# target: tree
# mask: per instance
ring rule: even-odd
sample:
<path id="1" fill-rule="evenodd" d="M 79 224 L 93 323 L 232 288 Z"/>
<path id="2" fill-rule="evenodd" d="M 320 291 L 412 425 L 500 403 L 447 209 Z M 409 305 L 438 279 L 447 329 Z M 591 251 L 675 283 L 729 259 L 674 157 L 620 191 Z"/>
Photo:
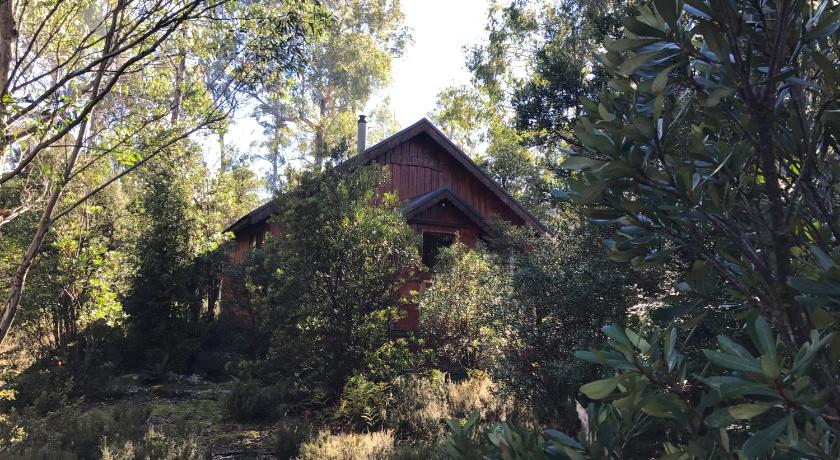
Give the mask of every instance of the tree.
<path id="1" fill-rule="evenodd" d="M 300 160 L 321 164 L 342 141 L 356 135 L 356 114 L 362 110 L 373 92 L 387 84 L 390 77 L 392 59 L 399 56 L 410 39 L 399 1 L 383 0 L 363 0 L 341 1 L 328 0 L 321 3 L 324 15 L 328 25 L 318 39 L 308 42 L 301 56 L 307 65 L 299 69 L 275 66 L 261 66 L 261 60 L 249 65 L 245 77 L 251 79 L 244 86 L 253 103 L 255 117 L 263 128 L 265 137 L 263 158 L 269 162 L 270 168 L 267 177 L 270 190 L 277 192 L 282 186 L 282 169 L 288 160 Z M 246 49 L 259 46 L 274 36 L 275 30 L 257 23 L 238 39 Z M 265 13 L 270 15 L 286 9 L 285 5 L 265 5 Z M 285 152 L 292 146 L 299 154 L 290 159 Z"/>
<path id="2" fill-rule="evenodd" d="M 142 230 L 136 244 L 137 269 L 123 304 L 127 317 L 128 335 L 143 363 L 154 364 L 167 361 L 180 350 L 174 350 L 182 338 L 182 323 L 198 319 L 194 306 L 196 300 L 190 290 L 193 254 L 193 233 L 194 221 L 189 214 L 190 202 L 189 191 L 179 173 L 170 168 L 155 165 L 140 179 L 144 181 L 144 192 L 138 204 L 140 217 L 138 225 Z"/>
<path id="3" fill-rule="evenodd" d="M 503 390 L 531 407 L 536 419 L 563 429 L 576 424 L 574 396 L 578 387 L 599 375 L 597 367 L 573 358 L 574 351 L 600 345 L 599 329 L 603 324 L 636 325 L 644 324 L 651 309 L 659 303 L 655 299 L 665 293 L 661 287 L 668 278 L 671 266 L 664 270 L 628 269 L 624 263 L 609 260 L 600 241 L 609 236 L 609 230 L 586 222 L 583 218 L 567 214 L 553 237 L 536 237 L 526 230 L 514 227 L 499 227 L 499 236 L 492 240 L 490 246 L 509 273 L 509 295 L 498 312 L 499 335 L 501 360 L 490 372 L 495 380 L 503 384 Z"/>
<path id="4" fill-rule="evenodd" d="M 739 12 L 752 12 L 748 4 L 717 8 L 691 6 L 682 16 L 678 7 L 662 4 L 663 13 L 644 9 L 638 18 L 626 18 L 625 26 L 630 38 L 606 44 L 608 51 L 599 58 L 613 77 L 610 92 L 602 92 L 598 101 L 587 101 L 575 133 L 582 145 L 563 165 L 583 172 L 571 185 L 571 196 L 593 219 L 620 219 L 626 228 L 609 243 L 614 258 L 659 260 L 677 252 L 693 262 L 688 290 L 708 297 L 710 306 L 732 303 L 767 316 L 790 349 L 808 340 L 818 312 L 834 309 L 823 283 L 831 283 L 830 261 L 838 234 L 834 166 L 838 162 L 834 113 L 833 48 L 835 8 L 794 7 L 785 3 L 773 10 L 781 22 L 747 22 Z M 699 23 L 692 33 L 686 29 L 689 17 Z M 772 47 L 762 40 L 769 36 L 778 44 Z"/>
<path id="5" fill-rule="evenodd" d="M 161 1 L 152 5 L 128 0 L 112 3 L 93 0 L 78 2 L 43 2 L 16 6 L 11 2 L 0 3 L 0 37 L 0 79 L 3 83 L 0 119 L 4 142 L 0 142 L 0 188 L 19 191 L 15 199 L 8 199 L 0 213 L 0 228 L 30 211 L 39 213 L 28 242 L 16 256 L 19 260 L 4 284 L 6 299 L 0 319 L 0 341 L 5 339 L 17 311 L 28 272 L 52 224 L 104 189 L 197 131 L 225 119 L 225 112 L 196 85 L 186 67 L 185 40 L 174 42 L 182 26 L 207 16 L 224 2 L 198 0 L 186 2 Z M 102 163 L 112 165 L 110 173 L 91 183 L 78 180 L 85 170 Z M 75 187 L 85 188 L 74 202 L 62 202 L 65 191 Z M 293 36 L 286 43 L 297 44 Z"/>
<path id="6" fill-rule="evenodd" d="M 426 344 L 435 355 L 441 369 L 464 375 L 470 370 L 491 370 L 498 353 L 497 332 L 502 321 L 501 310 L 506 307 L 505 301 L 510 298 L 509 281 L 501 267 L 491 254 L 469 249 L 459 242 L 450 247 L 442 249 L 435 265 L 434 284 L 423 292 L 419 306 L 422 334 Z"/>
<path id="7" fill-rule="evenodd" d="M 609 349 L 582 351 L 577 356 L 611 369 L 611 375 L 580 387 L 590 399 L 610 401 L 581 410 L 583 432 L 578 441 L 553 432 L 554 448 L 572 458 L 617 458 L 643 434 L 653 432 L 659 453 L 676 458 L 836 458 L 840 453 L 836 435 L 838 427 L 837 294 L 837 168 L 838 164 L 837 53 L 840 7 L 834 2 L 813 3 L 687 2 L 658 1 L 623 20 L 627 38 L 608 42 L 599 60 L 611 78 L 607 90 L 583 104 L 585 113 L 574 130 L 579 145 L 562 165 L 577 172 L 560 196 L 575 201 L 591 219 L 622 225 L 608 245 L 613 258 L 647 265 L 676 257 L 687 266 L 668 311 L 678 327 L 655 328 L 650 334 L 609 325 L 602 329 L 609 338 Z M 692 333 L 682 340 L 679 327 L 692 331 L 704 323 L 707 313 L 735 311 L 741 337 L 719 334 L 717 347 L 691 353 Z"/>
<path id="8" fill-rule="evenodd" d="M 388 343 L 388 321 L 398 315 L 399 289 L 418 267 L 416 235 L 406 223 L 395 196 L 389 194 L 377 199 L 377 191 L 385 177 L 379 166 L 367 166 L 350 172 L 329 168 L 320 174 L 304 173 L 297 186 L 278 198 L 279 212 L 272 222 L 280 228 L 280 234 L 266 242 L 263 249 L 254 252 L 252 261 L 241 268 L 249 294 L 249 311 L 257 316 L 257 323 L 270 327 L 262 330 L 270 346 L 263 376 L 278 379 L 311 392 L 320 388 L 336 396 L 352 372 L 365 370 L 369 356 Z"/>
<path id="9" fill-rule="evenodd" d="M 626 39 L 607 42 L 599 60 L 611 79 L 596 100 L 583 100 L 584 115 L 576 124 L 574 146 L 563 166 L 574 171 L 569 188 L 556 194 L 577 203 L 592 220 L 622 225 L 608 244 L 613 258 L 646 265 L 674 258 L 687 267 L 666 312 L 677 327 L 656 328 L 649 334 L 613 326 L 602 328 L 610 340 L 608 349 L 579 352 L 579 357 L 611 369 L 611 375 L 580 387 L 589 398 L 604 402 L 579 411 L 582 427 L 578 441 L 556 432 L 547 434 L 560 458 L 613 458 L 625 456 L 647 434 L 661 454 L 676 458 L 831 458 L 838 456 L 837 427 L 836 293 L 829 286 L 836 284 L 836 167 L 838 160 L 836 107 L 837 44 L 840 10 L 832 1 L 815 4 L 780 2 L 758 6 L 748 2 L 656 2 L 654 7 L 641 7 L 639 16 L 624 18 Z M 694 333 L 717 311 L 736 312 L 738 337 L 720 333 L 717 347 L 696 351 Z M 551 454 L 532 443 L 539 455 Z M 517 448 L 505 441 L 498 449 Z M 497 430 L 495 439 L 511 439 Z M 683 340 L 679 329 L 691 331 Z"/>
<path id="10" fill-rule="evenodd" d="M 47 237 L 29 275 L 29 286 L 21 301 L 24 308 L 18 318 L 15 336 L 28 352 L 36 357 L 42 357 L 55 350 L 66 349 L 79 338 L 79 334 L 88 326 L 97 321 L 113 326 L 121 326 L 124 315 L 121 302 L 133 268 L 127 245 L 131 245 L 130 234 L 126 227 L 131 221 L 126 217 L 124 198 L 120 189 L 114 188 L 89 200 L 80 211 L 57 223 Z"/>
<path id="11" fill-rule="evenodd" d="M 572 1 L 564 0 L 545 4 L 539 11 L 535 27 L 530 33 L 540 37 L 529 54 L 532 60 L 527 78 L 512 90 L 511 104 L 515 113 L 515 126 L 527 144 L 537 147 L 547 153 L 556 153 L 558 147 L 575 142 L 571 128 L 582 111 L 581 98 L 592 98 L 604 87 L 610 76 L 598 66 L 593 57 L 598 51 L 598 47 L 607 39 L 617 39 L 622 37 L 621 19 L 634 9 L 638 2 L 632 1 Z M 519 13 L 510 15 L 512 21 L 525 14 Z M 527 3 L 519 8 L 526 9 Z"/>

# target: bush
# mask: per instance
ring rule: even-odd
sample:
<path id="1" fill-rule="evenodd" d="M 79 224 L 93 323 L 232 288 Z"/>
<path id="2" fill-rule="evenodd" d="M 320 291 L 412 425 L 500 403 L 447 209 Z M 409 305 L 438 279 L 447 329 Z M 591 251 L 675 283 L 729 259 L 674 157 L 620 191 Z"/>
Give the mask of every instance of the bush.
<path id="1" fill-rule="evenodd" d="M 531 420 L 529 412 L 514 405 L 512 401 L 504 397 L 496 391 L 496 386 L 485 372 L 472 372 L 470 378 L 456 382 L 449 381 L 446 375 L 438 371 L 432 371 L 425 374 L 413 374 L 396 378 L 386 387 L 387 397 L 384 426 L 395 430 L 400 437 L 435 444 L 443 439 L 447 418 L 452 416 L 465 418 L 475 411 L 482 417 L 482 421 L 489 422 L 512 420 L 530 424 Z"/>
<path id="2" fill-rule="evenodd" d="M 425 349 L 423 341 L 413 338 L 400 338 L 390 340 L 377 349 L 365 355 L 366 367 L 365 375 L 376 381 L 389 381 L 401 375 L 418 372 L 427 367 L 432 360 L 433 354 L 431 350 Z"/>
<path id="3" fill-rule="evenodd" d="M 823 388 L 810 377 L 816 361 L 834 333 L 814 330 L 809 341 L 802 344 L 796 354 L 784 349 L 781 339 L 774 334 L 765 318 L 753 316 L 747 319 L 746 327 L 751 343 L 746 345 L 721 335 L 716 350 L 703 350 L 702 357 L 684 354 L 677 328 L 658 330 L 643 336 L 632 330 L 609 325 L 602 328 L 610 340 L 610 349 L 578 352 L 577 357 L 613 369 L 614 375 L 582 385 L 580 391 L 592 400 L 603 401 L 578 410 L 581 426 L 578 440 L 551 429 L 544 434 L 551 441 L 520 443 L 515 432 L 503 427 L 476 437 L 469 434 L 468 426 L 450 422 L 452 432 L 446 443 L 460 453 L 453 458 L 473 458 L 472 453 L 485 449 L 490 459 L 512 454 L 518 455 L 554 452 L 564 452 L 567 457 L 581 459 L 634 458 L 665 455 L 671 458 L 734 458 L 729 456 L 714 456 L 716 452 L 737 453 L 737 458 L 839 458 L 840 444 L 832 424 L 835 418 L 829 406 L 829 388 Z M 702 376 L 690 369 L 705 369 Z M 469 439 L 475 440 L 475 448 L 469 448 Z M 532 440 L 539 436 L 529 433 Z"/>
<path id="4" fill-rule="evenodd" d="M 15 459 L 91 459 L 95 458 L 120 459 L 163 459 L 180 460 L 204 458 L 204 454 L 195 437 L 188 433 L 178 433 L 170 437 L 154 427 L 147 426 L 151 408 L 126 403 L 108 408 L 96 409 L 81 413 L 80 406 L 66 406 L 43 418 L 34 417 L 31 410 L 29 416 L 20 417 L 17 423 L 23 435 L 4 454 L 4 458 Z"/>
<path id="5" fill-rule="evenodd" d="M 504 303 L 510 296 L 508 279 L 491 255 L 480 250 L 471 250 L 462 244 L 457 244 L 441 250 L 436 267 L 436 274 L 432 286 L 423 293 L 420 303 L 420 320 L 424 338 L 429 349 L 434 351 L 439 367 L 462 377 L 470 369 L 489 369 L 495 360 L 498 347 L 496 320 L 501 318 L 499 314 Z"/>
<path id="6" fill-rule="evenodd" d="M 263 387 L 253 380 L 243 381 L 235 380 L 229 392 L 225 394 L 222 400 L 222 405 L 224 412 L 230 419 L 238 421 L 252 421 L 266 418 L 276 413 L 277 403 L 276 389 Z"/>
<path id="7" fill-rule="evenodd" d="M 269 381 L 295 379 L 289 385 L 304 386 L 314 393 L 323 391 L 331 398 L 338 396 L 349 376 L 367 370 L 367 358 L 389 342 L 386 324 L 398 312 L 399 290 L 419 265 L 416 234 L 407 224 L 395 195 L 385 195 L 374 207 L 373 202 L 379 186 L 386 177 L 377 166 L 359 168 L 349 173 L 331 169 L 301 178 L 301 185 L 289 191 L 277 202 L 279 209 L 273 221 L 283 225 L 283 233 L 267 240 L 258 257 L 250 257 L 244 266 L 237 269 L 242 275 L 241 283 L 248 288 L 247 313 L 257 317 L 258 333 L 270 336 L 269 347 L 259 359 L 265 362 L 259 378 Z M 394 372 L 384 368 L 383 373 Z"/>
<path id="8" fill-rule="evenodd" d="M 387 398 L 384 388 L 386 384 L 378 384 L 370 381 L 360 374 L 347 380 L 333 419 L 343 428 L 352 430 L 357 429 L 369 430 L 381 426 L 385 419 Z"/>
<path id="9" fill-rule="evenodd" d="M 395 439 L 393 431 L 386 430 L 368 433 L 351 433 L 334 435 L 327 431 L 321 431 L 316 438 L 302 446 L 300 452 L 299 460 L 389 460 L 395 455 Z"/>
<path id="10" fill-rule="evenodd" d="M 497 391 L 495 384 L 486 373 L 478 371 L 472 373 L 471 378 L 448 385 L 449 415 L 464 419 L 474 412 L 478 412 L 482 420 L 504 421 L 511 417 L 518 418 L 527 418 L 522 414 L 515 412 L 513 402 Z"/>
<path id="11" fill-rule="evenodd" d="M 313 426 L 307 419 L 301 418 L 283 418 L 276 426 L 276 435 L 274 447 L 274 453 L 280 459 L 289 459 L 296 458 L 300 452 L 301 446 L 313 436 Z"/>
<path id="12" fill-rule="evenodd" d="M 579 349 L 600 345 L 599 327 L 607 323 L 624 323 L 634 306 L 645 303 L 655 296 L 662 283 L 659 275 L 628 267 L 625 263 L 609 260 L 603 247 L 592 243 L 610 236 L 610 230 L 566 213 L 552 238 L 536 237 L 525 229 L 498 225 L 499 235 L 490 245 L 510 267 L 511 296 L 500 316 L 503 327 L 499 330 L 501 346 L 500 359 L 490 372 L 502 391 L 522 404 L 531 406 L 540 422 L 572 429 L 576 426 L 574 395 L 579 386 L 597 376 L 597 366 L 574 359 L 573 353 Z"/>
<path id="13" fill-rule="evenodd" d="M 103 439 L 103 445 L 101 449 L 101 460 L 202 460 L 207 458 L 207 454 L 194 435 L 179 436 L 175 438 L 168 437 L 154 427 L 150 427 L 141 440 L 135 441 L 127 441 L 121 444 L 113 444 L 108 442 L 107 437 Z"/>
<path id="14" fill-rule="evenodd" d="M 449 415 L 449 406 L 446 375 L 438 371 L 434 371 L 426 375 L 419 375 L 415 374 L 398 377 L 392 381 L 388 388 L 389 396 L 387 414 L 387 425 L 396 430 L 400 435 L 415 439 L 440 440 L 444 430 L 444 421 Z"/>

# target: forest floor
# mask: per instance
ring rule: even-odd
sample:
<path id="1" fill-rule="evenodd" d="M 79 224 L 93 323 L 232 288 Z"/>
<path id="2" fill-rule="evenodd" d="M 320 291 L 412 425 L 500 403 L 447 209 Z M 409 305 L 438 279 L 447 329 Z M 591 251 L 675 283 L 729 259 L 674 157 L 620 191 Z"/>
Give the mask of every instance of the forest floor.
<path id="1" fill-rule="evenodd" d="M 231 382 L 219 383 L 208 382 L 194 377 L 181 377 L 177 383 L 167 383 L 155 385 L 133 384 L 126 385 L 126 392 L 124 397 L 96 403 L 90 407 L 105 408 L 127 403 L 133 405 L 149 407 L 151 411 L 150 424 L 159 427 L 178 426 L 179 430 L 195 434 L 200 444 L 211 453 L 213 459 L 273 459 L 273 444 L 276 438 L 274 431 L 277 422 L 261 423 L 257 422 L 241 423 L 232 422 L 225 416 L 222 405 L 223 396 L 228 390 Z M 136 376 L 128 375 L 119 378 L 124 381 L 134 380 Z"/>

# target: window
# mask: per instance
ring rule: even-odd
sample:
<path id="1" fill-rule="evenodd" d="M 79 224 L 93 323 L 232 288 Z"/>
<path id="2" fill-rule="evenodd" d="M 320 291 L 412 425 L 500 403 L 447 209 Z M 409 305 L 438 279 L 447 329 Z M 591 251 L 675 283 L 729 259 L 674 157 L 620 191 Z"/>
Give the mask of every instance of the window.
<path id="1" fill-rule="evenodd" d="M 440 249 L 451 246 L 455 240 L 455 235 L 451 233 L 447 233 L 423 232 L 422 253 L 422 261 L 425 266 L 434 269 Z"/>

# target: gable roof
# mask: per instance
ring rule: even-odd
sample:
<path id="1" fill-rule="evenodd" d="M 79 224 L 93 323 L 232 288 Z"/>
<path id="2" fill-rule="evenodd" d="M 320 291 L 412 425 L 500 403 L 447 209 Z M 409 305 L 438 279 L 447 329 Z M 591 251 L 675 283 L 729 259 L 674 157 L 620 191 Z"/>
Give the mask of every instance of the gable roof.
<path id="1" fill-rule="evenodd" d="M 408 127 L 401 130 L 342 163 L 336 167 L 341 170 L 351 170 L 360 165 L 369 164 L 394 147 L 420 134 L 426 134 L 448 154 L 469 172 L 492 193 L 526 223 L 540 233 L 545 234 L 549 232 L 545 226 L 535 217 L 517 200 L 494 180 L 429 120 L 424 117 Z M 256 224 L 264 221 L 278 210 L 277 204 L 272 200 L 239 219 L 224 231 L 236 232 L 250 225 Z M 479 214 L 450 190 L 445 187 L 415 198 L 410 201 L 415 202 L 422 198 L 431 199 L 435 197 L 450 200 L 455 206 L 455 200 L 459 202 L 471 212 L 478 216 L 478 222 L 484 222 Z M 459 208 L 464 214 L 468 212 Z M 472 220 L 475 216 L 469 216 Z"/>
<path id="2" fill-rule="evenodd" d="M 368 164 L 397 145 L 423 133 L 427 135 L 439 145 L 454 159 L 473 175 L 518 216 L 526 223 L 541 233 L 548 233 L 547 228 L 507 191 L 497 183 L 481 168 L 429 120 L 424 117 L 408 127 L 381 141 L 343 163 L 340 167 L 352 168 L 360 164 Z"/>
<path id="3" fill-rule="evenodd" d="M 454 193 L 447 187 L 442 187 L 438 189 L 416 197 L 403 206 L 403 211 L 406 218 L 410 220 L 413 217 L 444 201 L 449 203 L 466 217 L 480 228 L 486 233 L 490 234 L 494 233 L 492 229 L 478 212 L 471 206 Z"/>

